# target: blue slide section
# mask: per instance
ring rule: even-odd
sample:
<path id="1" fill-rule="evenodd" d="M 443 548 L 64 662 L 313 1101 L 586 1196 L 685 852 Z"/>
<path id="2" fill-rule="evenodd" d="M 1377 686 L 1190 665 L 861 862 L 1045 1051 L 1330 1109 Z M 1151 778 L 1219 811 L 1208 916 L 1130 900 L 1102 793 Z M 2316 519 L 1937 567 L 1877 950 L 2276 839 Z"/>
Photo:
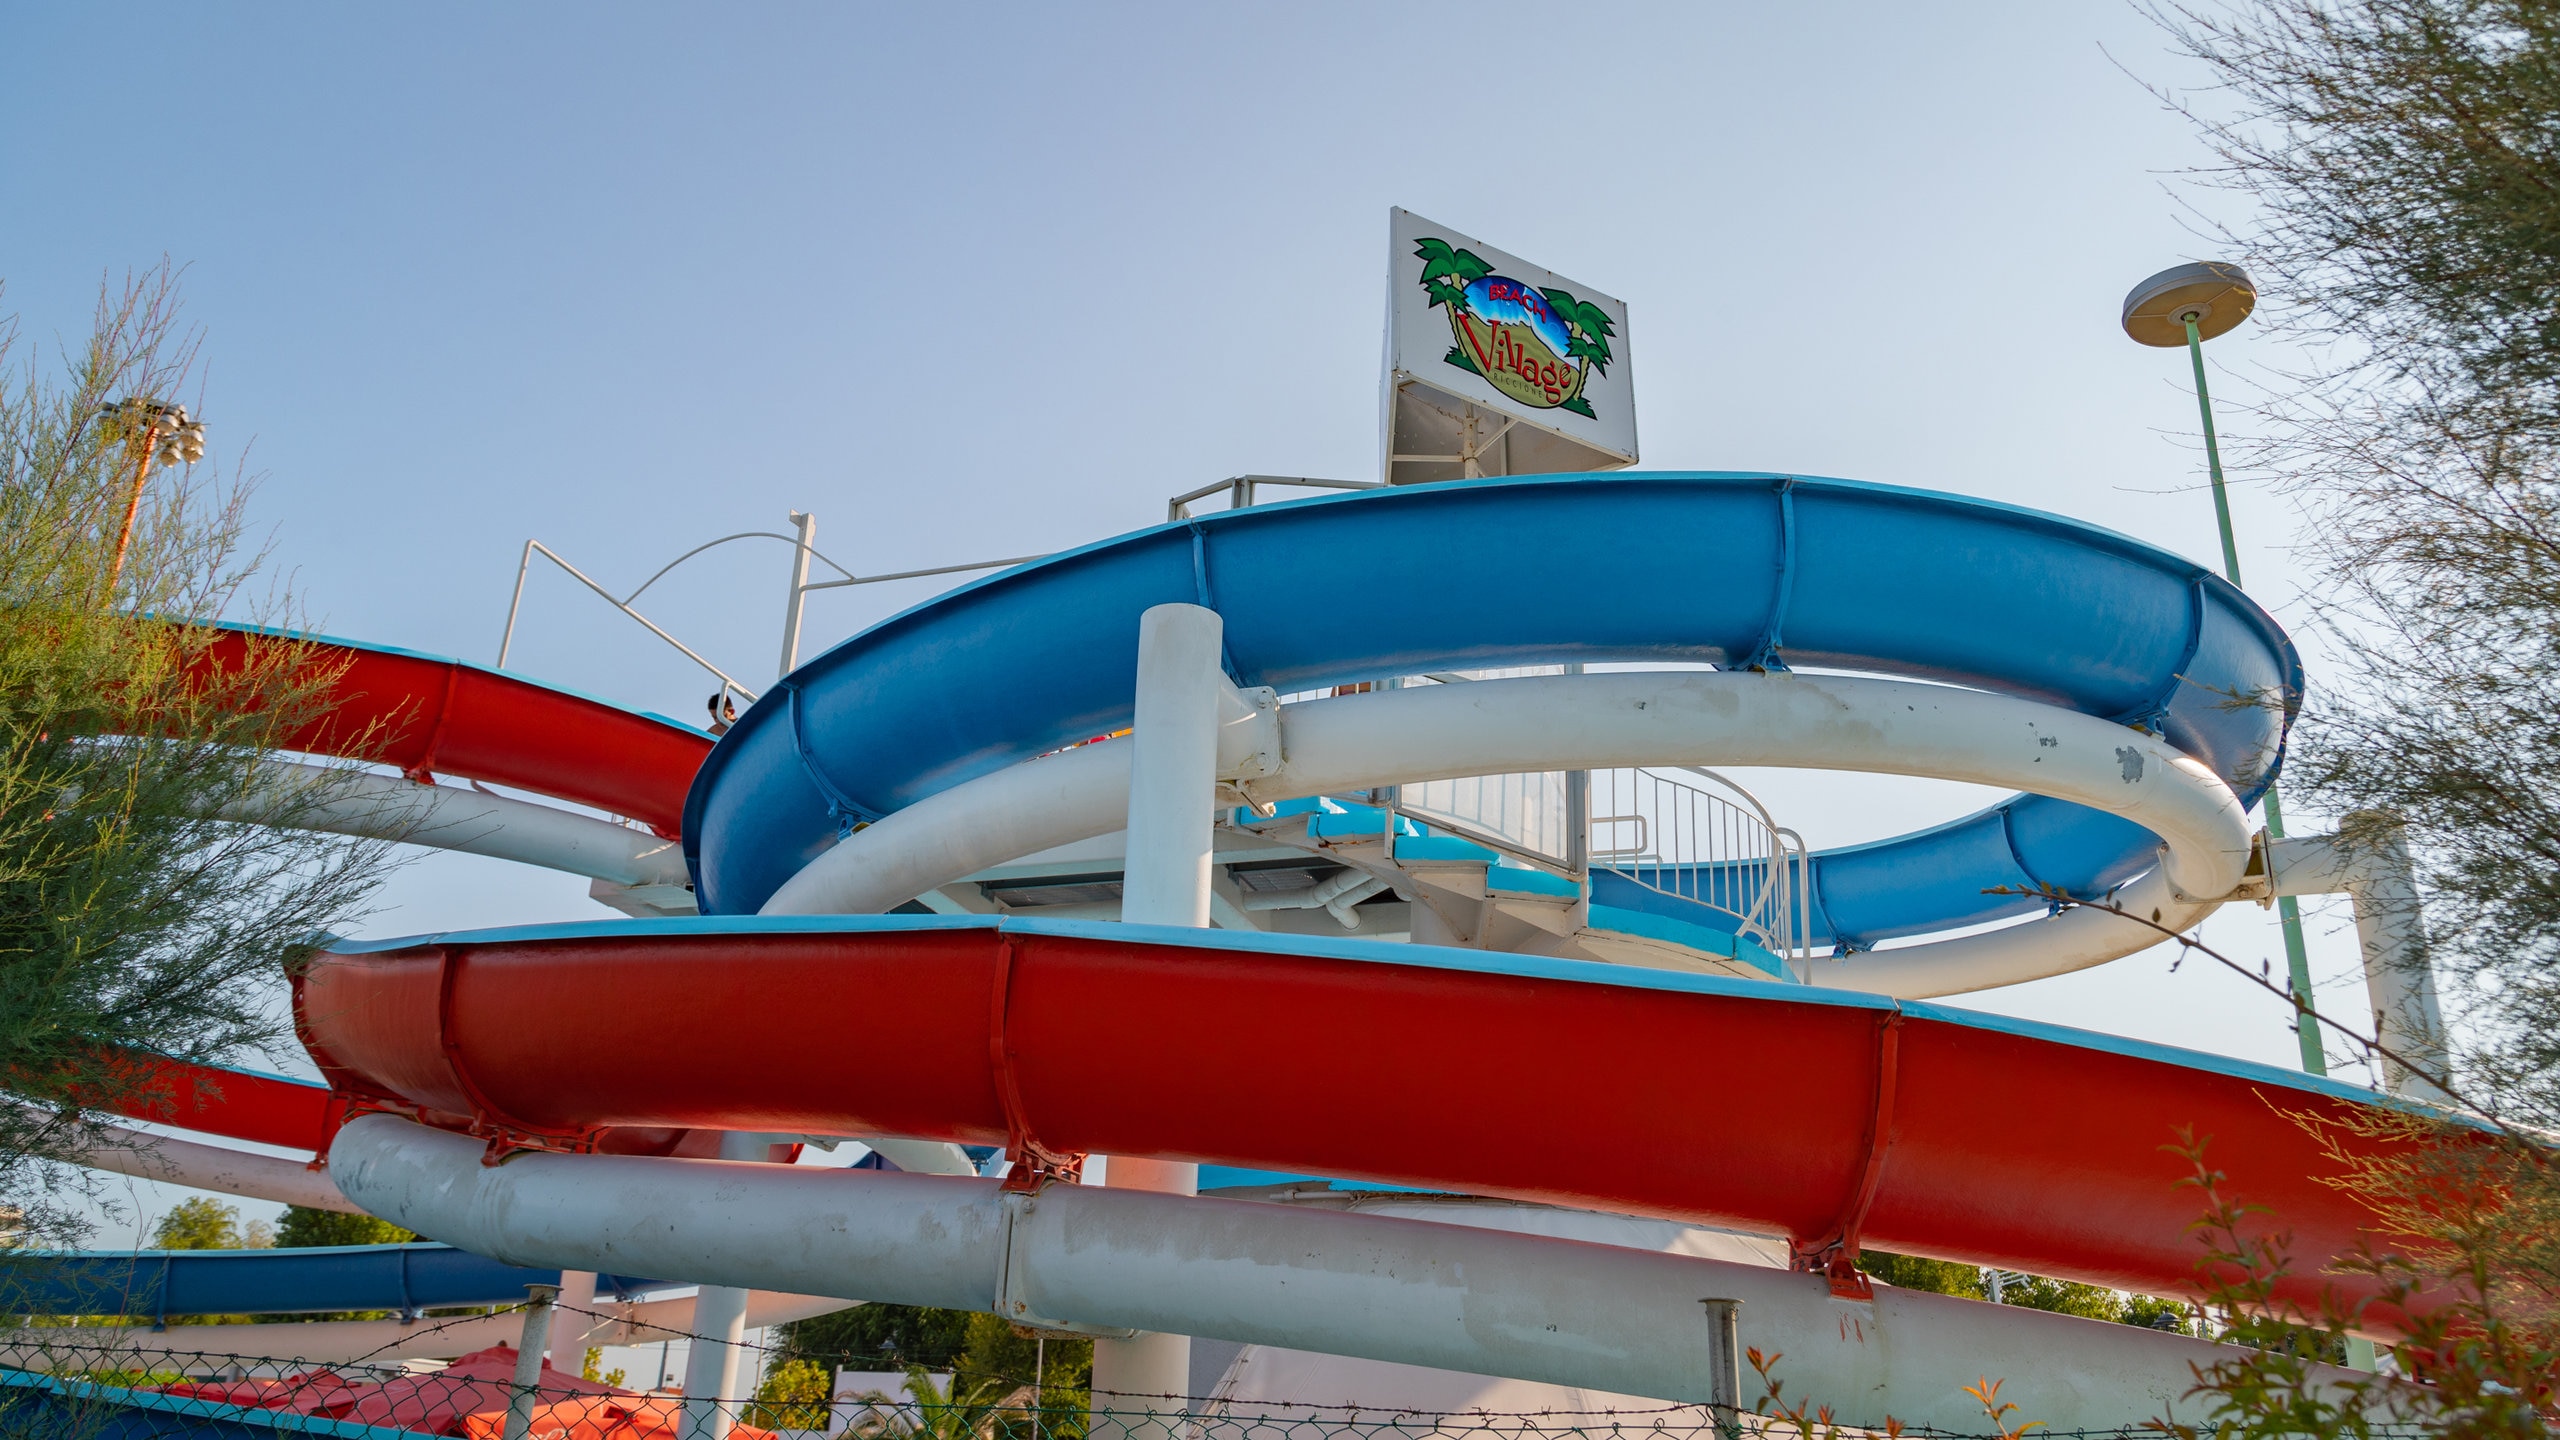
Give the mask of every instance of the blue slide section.
<path id="1" fill-rule="evenodd" d="M 217 1314 L 276 1314 L 373 1310 L 404 1311 L 523 1302 L 528 1284 L 559 1284 L 560 1271 L 507 1265 L 439 1243 L 295 1249 L 110 1252 L 29 1252 L 0 1256 L 0 1309 L 24 1314 L 154 1317 Z M 621 1296 L 656 1287 L 662 1283 L 633 1277 L 599 1276 L 597 1294 Z"/>
<path id="2" fill-rule="evenodd" d="M 2194 562 L 2118 534 L 2047 514 L 1932 492 L 1775 474 L 1619 473 L 1406 486 L 1230 512 L 1132 533 L 983 579 L 886 620 L 801 667 L 752 708 L 711 753 L 688 795 L 684 839 L 706 913 L 749 913 L 841 834 L 951 786 L 1130 722 L 1139 614 L 1161 602 L 1197 603 L 1222 613 L 1232 677 L 1287 692 L 1438 670 L 1578 662 L 1703 663 L 1725 668 L 1821 667 L 1959 683 L 2147 727 L 2212 767 L 2252 803 L 2272 778 L 2302 685 L 2298 658 L 2277 623 L 2243 594 Z M 2074 804 L 2021 796 L 1982 816 L 1818 857 L 1815 887 L 1824 939 L 1853 945 L 2028 912 L 2040 902 L 1983 894 L 2000 885 L 2099 891 L 2149 866 L 2157 842 L 2138 827 Z M 1629 895 L 1606 902 L 1643 910 L 1681 902 Z"/>

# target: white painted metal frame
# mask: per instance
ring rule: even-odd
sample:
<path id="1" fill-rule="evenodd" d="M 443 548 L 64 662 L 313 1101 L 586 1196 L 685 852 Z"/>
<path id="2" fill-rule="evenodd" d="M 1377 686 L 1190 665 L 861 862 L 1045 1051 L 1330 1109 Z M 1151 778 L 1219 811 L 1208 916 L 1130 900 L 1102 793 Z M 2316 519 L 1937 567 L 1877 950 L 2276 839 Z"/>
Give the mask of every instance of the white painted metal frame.
<path id="1" fill-rule="evenodd" d="M 1177 522 L 1191 518 L 1190 505 L 1224 491 L 1228 495 L 1230 510 L 1247 508 L 1259 503 L 1257 495 L 1261 486 L 1274 486 L 1343 491 L 1383 488 L 1385 482 L 1251 474 L 1230 477 L 1169 498 L 1168 502 L 1168 522 Z"/>
<path id="2" fill-rule="evenodd" d="M 2172 1410 L 2217 1350 L 2202 1340 L 1877 1285 L 1872 1304 L 1838 1301 L 1820 1276 L 1717 1260 L 1324 1208 L 1069 1185 L 1009 1196 L 992 1181 L 635 1157 L 528 1154 L 485 1168 L 478 1141 L 376 1114 L 340 1130 L 330 1164 L 341 1189 L 377 1214 L 484 1255 L 525 1265 L 633 1268 L 738 1286 L 791 1284 L 887 1302 L 978 1310 L 1088 1329 L 1192 1334 L 1688 1402 L 1715 1400 L 1700 1297 L 1739 1299 L 1752 1345 L 1787 1353 L 1790 1375 L 1835 1404 L 1842 1425 L 1881 1429 L 1888 1414 L 1909 1425 L 1961 1432 L 1980 1423 L 1961 1387 L 1978 1379 L 1983 1355 L 2003 1356 L 2017 1402 L 2058 1430 L 2107 1429 Z"/>
<path id="3" fill-rule="evenodd" d="M 1705 766 L 1607 768 L 1588 772 L 1594 808 L 1622 809 L 1627 813 L 1591 816 L 1590 862 L 1651 891 L 1723 912 L 1737 921 L 1743 933 L 1773 952 L 1799 960 L 1810 958 L 1808 905 L 1800 898 L 1807 887 L 1803 855 L 1788 848 L 1785 831 L 1756 796 L 1733 780 Z M 1633 846 L 1603 847 L 1598 828 L 1613 824 L 1635 824 L 1639 837 Z M 1747 898 L 1741 891 L 1754 864 L 1759 875 Z M 1710 790 L 1681 777 L 1694 776 L 1712 783 Z"/>
<path id="4" fill-rule="evenodd" d="M 781 540 L 795 547 L 792 581 L 786 612 L 782 674 L 797 666 L 804 598 L 811 591 L 1010 567 L 1047 557 L 1036 555 L 934 567 L 862 577 L 814 549 L 810 542 L 815 526 L 814 516 L 791 511 L 796 533 L 740 532 L 699 544 L 662 567 L 627 596 L 618 597 L 538 539 L 526 540 L 495 667 L 503 671 L 507 664 L 531 560 L 537 552 L 723 683 L 724 687 L 753 703 L 759 695 L 635 609 L 632 602 L 677 566 L 709 549 L 738 540 L 756 538 Z M 842 579 L 812 582 L 805 578 L 812 557 L 838 571 Z"/>
<path id="5" fill-rule="evenodd" d="M 2202 765 L 2157 738 L 2075 712 L 1982 692 L 1874 678 L 1740 672 L 1618 672 L 1514 678 L 1304 701 L 1278 708 L 1278 767 L 1249 779 L 1236 773 L 1246 744 L 1233 722 L 1221 734 L 1221 775 L 1246 799 L 1349 793 L 1382 785 L 1464 775 L 1646 764 L 1732 764 L 1909 774 L 2021 789 L 2093 805 L 2141 823 L 2168 841 L 2163 865 L 2117 893 L 2117 902 L 2176 931 L 2192 925 L 2240 884 L 2250 851 L 2249 819 L 2227 786 Z M 816 858 L 767 902 L 765 913 L 881 913 L 915 895 L 1018 857 L 1110 832 L 1125 823 L 1131 749 L 1117 741 L 1048 755 L 960 785 L 885 817 Z M 2100 964 L 2158 943 L 2158 932 L 2116 914 L 2080 908 L 2001 930 L 1820 962 L 1810 966 L 1811 982 L 1917 999 L 2013 983 Z"/>

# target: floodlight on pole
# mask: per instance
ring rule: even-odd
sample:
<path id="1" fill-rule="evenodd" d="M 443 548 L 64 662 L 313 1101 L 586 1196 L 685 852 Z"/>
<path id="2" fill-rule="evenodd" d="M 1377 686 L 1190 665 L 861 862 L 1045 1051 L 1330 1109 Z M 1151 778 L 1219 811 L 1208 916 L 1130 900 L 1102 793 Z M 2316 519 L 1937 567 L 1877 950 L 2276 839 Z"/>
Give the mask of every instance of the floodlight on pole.
<path id="1" fill-rule="evenodd" d="M 185 408 L 140 398 L 129 398 L 102 406 L 101 415 L 121 433 L 127 453 L 135 458 L 135 468 L 106 586 L 107 601 L 111 604 L 130 546 L 144 489 L 153 465 L 192 464 L 205 455 L 204 424 L 191 418 Z"/>
<path id="2" fill-rule="evenodd" d="M 2237 587 L 2243 582 L 2202 352 L 2202 342 L 2232 331 L 2252 314 L 2258 296 L 2253 283 L 2239 266 L 2217 262 L 2201 262 L 2170 268 L 2141 281 L 2124 299 L 2120 320 L 2125 333 L 2138 343 L 2159 348 L 2187 348 L 2196 388 L 2226 578 Z M 2276 900 L 2288 963 L 2289 988 L 2297 1006 L 2295 1026 L 2303 1068 L 2313 1074 L 2326 1074 L 2325 1055 L 2313 1013 L 2309 967 L 2297 900 L 2288 894 Z M 2268 839 L 2285 838 L 2281 806 L 2277 788 L 2271 783 L 2263 796 Z"/>

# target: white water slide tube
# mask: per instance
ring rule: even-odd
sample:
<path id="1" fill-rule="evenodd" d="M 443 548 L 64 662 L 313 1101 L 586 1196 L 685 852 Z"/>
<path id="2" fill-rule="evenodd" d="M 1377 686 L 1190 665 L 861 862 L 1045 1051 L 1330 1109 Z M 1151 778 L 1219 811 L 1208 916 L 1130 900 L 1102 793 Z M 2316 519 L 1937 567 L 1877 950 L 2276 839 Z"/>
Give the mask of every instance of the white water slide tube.
<path id="1" fill-rule="evenodd" d="M 1276 722 L 1237 693 L 1221 737 L 1221 775 L 1246 796 L 1270 800 L 1468 776 L 1647 764 L 1763 766 L 1901 774 L 2018 789 L 2090 805 L 2143 825 L 2166 841 L 2163 863 L 2118 892 L 2114 903 L 2172 933 L 2193 926 L 2241 882 L 2250 850 L 2249 818 L 2228 787 L 2205 766 L 2151 735 L 2076 712 L 1985 692 L 1886 679 L 1732 672 L 1634 672 L 1513 678 L 1322 699 L 1278 707 Z M 938 793 L 849 836 L 786 883 L 764 907 L 771 914 L 877 913 L 993 865 L 1122 828 L 1128 815 L 1129 745 L 1105 742 L 1027 761 Z M 1976 935 L 1851 956 L 1813 967 L 1813 983 L 1916 999 L 2001 986 L 2105 963 L 2159 942 L 2163 930 L 2104 911 L 2082 908 Z"/>
<path id="2" fill-rule="evenodd" d="M 265 766 L 269 786 L 226 808 L 221 818 L 403 842 L 520 862 L 628 886 L 690 884 L 680 844 L 643 831 L 542 804 L 356 770 L 273 759 Z"/>
<path id="3" fill-rule="evenodd" d="M 1836 1298 L 1821 1277 L 1689 1256 L 1327 1209 L 1069 1185 L 1010 1195 L 988 1180 L 653 1158 L 528 1154 L 485 1168 L 479 1142 L 379 1114 L 352 1121 L 333 1144 L 331 1171 L 347 1194 L 375 1212 L 479 1253 L 519 1264 L 689 1275 L 722 1285 L 789 1285 L 886 1302 L 990 1311 L 1019 1322 L 1115 1335 L 1136 1331 L 1215 1337 L 1686 1402 L 1712 1402 L 1708 1299 L 1739 1299 L 1744 1343 L 1786 1354 L 1785 1372 L 1849 1426 L 1880 1429 L 1888 1414 L 1908 1425 L 1978 1431 L 1983 1414 L 1961 1387 L 1980 1379 L 1986 1354 L 2008 1367 L 2006 1396 L 2056 1430 L 2108 1428 L 2176 1411 L 2193 1373 L 2228 1353 L 2187 1337 L 1880 1286 L 1872 1303 Z"/>
<path id="4" fill-rule="evenodd" d="M 330 1211 L 362 1214 L 361 1208 L 341 1194 L 329 1177 L 300 1160 L 243 1151 L 114 1126 L 101 1126 L 100 1143 L 83 1154 L 79 1162 L 94 1169 L 191 1188 Z"/>

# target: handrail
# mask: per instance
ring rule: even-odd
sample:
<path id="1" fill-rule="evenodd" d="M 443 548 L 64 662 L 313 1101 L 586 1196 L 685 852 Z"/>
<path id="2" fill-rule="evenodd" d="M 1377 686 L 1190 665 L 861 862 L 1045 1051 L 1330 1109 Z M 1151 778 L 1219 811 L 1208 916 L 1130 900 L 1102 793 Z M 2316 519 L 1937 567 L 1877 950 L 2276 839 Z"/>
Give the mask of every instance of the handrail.
<path id="1" fill-rule="evenodd" d="M 1637 839 L 1633 846 L 1622 846 L 1603 849 L 1595 847 L 1588 852 L 1593 860 L 1644 859 L 1651 851 L 1649 819 L 1643 814 L 1630 814 L 1592 817 L 1590 824 L 1593 829 L 1606 825 L 1618 825 L 1633 822 L 1637 827 Z"/>
<path id="2" fill-rule="evenodd" d="M 759 696 L 728 674 L 571 564 L 537 539 L 528 539 L 522 556 L 501 646 L 494 669 L 504 670 L 511 648 L 512 640 L 532 556 L 537 551 L 601 597 L 720 680 L 724 686 L 752 704 Z"/>
<path id="3" fill-rule="evenodd" d="M 1792 940 L 1799 957 L 1809 964 L 1811 957 L 1811 918 L 1810 850 L 1800 833 L 1790 827 L 1779 826 L 1774 829 L 1791 860 L 1790 870 L 1796 928 Z"/>
<path id="4" fill-rule="evenodd" d="M 744 538 L 772 538 L 798 546 L 798 537 L 774 532 L 738 532 L 697 546 L 672 560 L 622 600 L 622 604 L 634 601 L 659 579 L 690 558 L 720 545 Z M 808 553 L 848 577 L 855 575 L 852 571 L 813 548 L 808 546 Z"/>
<path id="5" fill-rule="evenodd" d="M 833 581 L 809 582 L 800 588 L 807 590 L 835 588 L 1015 566 L 1049 558 L 1046 554 L 967 563 L 867 576 L 855 576 L 851 571 L 844 571 L 847 578 Z"/>
<path id="6" fill-rule="evenodd" d="M 618 597 L 537 539 L 527 539 L 495 668 L 506 668 L 532 556 L 537 552 L 720 680 L 725 688 L 753 704 L 759 695 L 636 610 L 631 602 L 680 564 L 710 549 L 743 538 L 771 538 L 798 545 L 798 537 L 771 532 L 738 532 L 695 546 L 660 568 L 627 596 Z M 806 553 L 838 571 L 845 579 L 804 583 L 798 588 L 803 591 L 859 585 L 1008 567 L 1047 557 L 1038 555 L 968 563 L 863 577 L 810 546 Z"/>
<path id="7" fill-rule="evenodd" d="M 1264 484 L 1335 490 L 1361 490 L 1384 487 L 1385 482 L 1249 474 L 1233 476 L 1168 499 L 1168 522 L 1176 522 L 1190 518 L 1188 506 L 1223 490 L 1230 493 L 1229 509 L 1243 509 L 1255 504 L 1255 491 Z"/>
<path id="8" fill-rule="evenodd" d="M 1606 772 L 1610 799 L 1618 801 L 1622 774 L 1629 788 L 1622 813 L 1591 819 L 1590 826 L 1637 824 L 1636 845 L 1590 849 L 1592 863 L 1648 890 L 1733 915 L 1743 932 L 1793 962 L 1809 960 L 1809 897 L 1800 836 L 1778 824 L 1766 806 L 1744 786 L 1709 768 L 1691 765 L 1635 766 Z M 1710 819 L 1702 829 L 1699 815 L 1683 815 L 1678 801 L 1655 800 L 1673 807 L 1659 818 L 1671 833 L 1656 843 L 1656 822 L 1638 793 L 1646 783 L 1686 796 L 1731 820 Z M 1751 864 L 1761 867 L 1758 882 L 1747 897 L 1739 892 Z M 1689 774 L 1714 783 L 1714 790 L 1692 784 L 1681 776 Z M 1706 839 L 1712 831 L 1723 835 L 1723 845 Z M 1725 875 L 1719 882 L 1702 871 Z"/>

